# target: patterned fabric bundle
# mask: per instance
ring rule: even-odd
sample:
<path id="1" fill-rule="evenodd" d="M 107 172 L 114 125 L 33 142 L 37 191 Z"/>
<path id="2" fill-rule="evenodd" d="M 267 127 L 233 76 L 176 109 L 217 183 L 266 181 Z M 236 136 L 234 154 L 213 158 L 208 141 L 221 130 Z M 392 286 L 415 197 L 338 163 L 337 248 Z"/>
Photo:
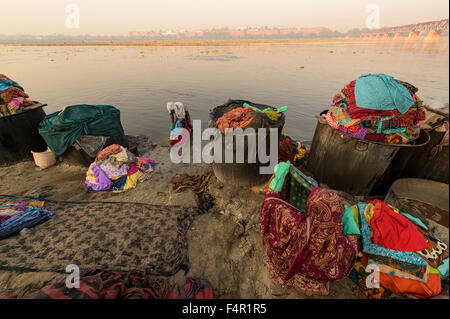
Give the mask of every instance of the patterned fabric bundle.
<path id="1" fill-rule="evenodd" d="M 11 236 L 0 241 L 0 269 L 12 269 L 23 272 L 64 272 L 68 264 L 78 264 L 81 273 L 95 269 L 126 271 L 134 269 L 158 276 L 171 276 L 182 270 L 189 271 L 190 265 L 188 250 L 187 232 L 195 216 L 203 212 L 197 207 L 155 205 L 127 202 L 63 202 L 47 200 L 44 208 L 54 213 L 51 219 L 30 229 L 25 236 Z M 9 204 L 27 202 L 30 198 L 0 195 L 0 202 Z"/>
<path id="2" fill-rule="evenodd" d="M 263 239 L 263 244 L 267 254 L 267 262 L 272 279 L 283 286 L 291 286 L 303 293 L 309 295 L 317 294 L 324 295 L 329 294 L 329 284 L 348 275 L 352 269 L 358 249 L 357 240 L 354 235 L 348 236 L 343 234 L 342 217 L 345 208 L 339 196 L 331 191 L 314 186 L 308 199 L 308 214 L 303 213 L 293 206 L 281 199 L 280 195 L 275 192 L 268 192 L 261 208 L 260 227 L 260 232 Z"/>
<path id="3" fill-rule="evenodd" d="M 30 228 L 49 219 L 53 215 L 50 211 L 43 209 L 44 202 L 23 202 L 14 204 L 0 205 L 0 240 L 20 232 L 23 228 Z"/>
<path id="4" fill-rule="evenodd" d="M 448 264 L 449 250 L 446 244 L 432 235 L 425 224 L 418 218 L 406 213 L 401 213 L 397 209 L 378 200 L 363 202 L 351 207 L 358 210 L 357 221 L 361 226 L 362 249 L 363 253 L 359 258 L 350 277 L 358 284 L 357 295 L 364 296 L 368 298 L 388 298 L 391 293 L 419 298 L 430 298 L 438 295 L 442 292 L 441 279 L 448 277 Z M 374 287 L 368 287 L 368 282 L 372 283 Z"/>
<path id="5" fill-rule="evenodd" d="M 110 190 L 114 192 L 122 192 L 135 187 L 137 183 L 147 177 L 152 170 L 152 166 L 155 162 L 153 159 L 137 157 L 125 148 L 117 144 L 113 144 L 105 148 L 98 154 L 96 159 L 90 166 L 87 172 L 85 183 L 88 187 L 88 192 L 106 191 Z"/>
<path id="6" fill-rule="evenodd" d="M 290 161 L 295 167 L 299 168 L 303 163 L 307 156 L 307 151 L 304 145 L 299 141 L 294 140 L 286 134 L 282 134 L 281 140 L 279 144 L 279 148 L 278 152 L 280 161 Z"/>
<path id="7" fill-rule="evenodd" d="M 405 144 L 416 140 L 420 134 L 420 126 L 419 122 L 425 120 L 425 110 L 420 99 L 415 93 L 419 90 L 408 83 L 396 80 L 384 74 L 361 75 L 357 80 L 351 82 L 333 98 L 333 102 L 327 113 L 322 115 L 330 126 L 356 138 L 391 144 Z"/>
<path id="8" fill-rule="evenodd" d="M 14 114 L 22 112 L 24 107 L 27 107 L 36 103 L 28 100 L 29 96 L 25 93 L 23 88 L 16 82 L 10 79 L 6 76 L 0 73 L 0 116 L 5 116 Z"/>
<path id="9" fill-rule="evenodd" d="M 220 131 L 225 135 L 225 129 L 228 128 L 234 129 L 237 128 L 244 128 L 248 126 L 253 119 L 254 116 L 253 111 L 250 107 L 242 107 L 240 108 L 236 108 L 228 112 L 218 119 L 216 123 Z"/>
<path id="10" fill-rule="evenodd" d="M 23 287 L 21 289 L 7 293 L 0 298 L 5 299 L 214 299 L 211 283 L 203 279 L 196 279 L 188 278 L 180 295 L 176 291 L 176 287 L 170 284 L 167 280 L 155 278 L 141 271 L 132 270 L 125 272 L 115 272 L 100 270 L 91 270 L 80 275 L 79 288 L 66 288 L 65 278 L 52 285 L 48 285 L 38 289 L 29 286 Z"/>

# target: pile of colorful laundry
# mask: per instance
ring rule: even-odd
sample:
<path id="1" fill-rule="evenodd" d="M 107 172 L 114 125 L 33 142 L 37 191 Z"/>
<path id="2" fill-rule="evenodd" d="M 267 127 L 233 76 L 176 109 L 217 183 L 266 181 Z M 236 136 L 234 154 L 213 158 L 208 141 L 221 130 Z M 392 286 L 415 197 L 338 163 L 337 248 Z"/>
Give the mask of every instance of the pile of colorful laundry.
<path id="1" fill-rule="evenodd" d="M 327 113 L 322 115 L 330 126 L 356 138 L 389 144 L 405 144 L 416 140 L 420 134 L 421 127 L 419 122 L 425 120 L 425 110 L 420 99 L 415 93 L 419 90 L 409 83 L 397 80 L 387 74 L 366 74 L 351 82 L 333 98 L 333 102 Z"/>
<path id="2" fill-rule="evenodd" d="M 283 286 L 291 286 L 300 292 L 309 295 L 328 295 L 330 283 L 349 276 L 357 285 L 356 293 L 359 297 L 370 298 L 390 298 L 396 295 L 417 298 L 439 298 L 448 293 L 449 261 L 449 250 L 447 244 L 435 237 L 422 220 L 407 213 L 401 212 L 395 208 L 379 200 L 361 202 L 352 206 L 348 205 L 333 191 L 319 187 L 316 181 L 299 170 L 291 162 L 279 162 L 275 167 L 261 210 L 260 221 L 260 232 L 267 255 L 267 262 L 272 279 Z M 444 285 L 448 291 L 443 292 Z"/>
<path id="3" fill-rule="evenodd" d="M 0 73 L 0 116 L 6 116 L 22 112 L 25 107 L 35 104 L 35 102 L 28 100 L 29 96 L 25 93 L 23 88 L 16 82 L 10 79 L 6 76 Z"/>
<path id="4" fill-rule="evenodd" d="M 345 215 L 343 221 L 345 234 L 354 234 L 360 236 L 362 248 L 350 277 L 358 286 L 356 293 L 359 297 L 383 299 L 390 298 L 392 294 L 401 295 L 416 298 L 429 298 L 439 295 L 442 291 L 441 281 L 449 276 L 449 250 L 447 245 L 432 234 L 422 220 L 407 213 L 401 212 L 395 208 L 379 200 L 361 202 L 356 205 L 345 207 Z"/>
<path id="5" fill-rule="evenodd" d="M 137 157 L 128 150 L 122 146 L 117 144 L 113 144 L 103 149 L 97 156 L 95 160 L 90 166 L 87 172 L 85 183 L 88 187 L 88 192 L 108 191 L 121 192 L 135 187 L 137 183 L 146 179 L 151 171 L 155 161 L 149 158 Z"/>
<path id="6" fill-rule="evenodd" d="M 300 142 L 302 141 L 295 140 L 289 136 L 283 133 L 279 145 L 278 153 L 279 155 L 279 161 L 282 162 L 288 161 L 292 163 L 295 167 L 299 168 L 302 165 L 308 154 L 305 146 Z"/>
<path id="7" fill-rule="evenodd" d="M 0 205 L 0 239 L 3 239 L 20 232 L 26 228 L 30 228 L 49 219 L 53 214 L 49 211 L 44 209 L 44 202 L 21 202 L 23 203 L 6 204 Z"/>
<path id="8" fill-rule="evenodd" d="M 254 118 L 256 113 L 261 113 L 266 115 L 272 121 L 278 121 L 281 117 L 283 112 L 285 112 L 288 110 L 287 106 L 282 107 L 278 109 L 272 108 L 267 108 L 263 110 L 256 107 L 252 106 L 247 103 L 243 103 L 243 107 L 239 107 L 232 110 L 226 113 L 216 121 L 217 126 L 222 133 L 225 134 L 225 129 L 228 128 L 234 129 L 237 128 L 245 128 L 251 123 Z"/>

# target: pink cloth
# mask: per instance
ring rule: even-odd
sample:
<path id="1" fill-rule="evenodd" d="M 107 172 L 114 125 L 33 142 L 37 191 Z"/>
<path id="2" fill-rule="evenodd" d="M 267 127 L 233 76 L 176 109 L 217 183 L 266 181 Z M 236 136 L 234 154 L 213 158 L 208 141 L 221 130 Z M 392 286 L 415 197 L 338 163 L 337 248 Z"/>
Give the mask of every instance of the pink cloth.
<path id="1" fill-rule="evenodd" d="M 24 97 L 14 97 L 8 105 L 8 107 L 10 107 L 15 110 L 18 110 L 23 102 L 24 101 Z"/>

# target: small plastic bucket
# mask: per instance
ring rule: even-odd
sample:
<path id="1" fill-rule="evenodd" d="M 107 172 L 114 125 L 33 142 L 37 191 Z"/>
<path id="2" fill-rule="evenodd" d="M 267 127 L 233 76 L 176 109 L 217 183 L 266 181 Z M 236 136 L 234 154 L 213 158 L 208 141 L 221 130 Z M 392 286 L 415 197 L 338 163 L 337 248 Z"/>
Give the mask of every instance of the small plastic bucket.
<path id="1" fill-rule="evenodd" d="M 48 147 L 47 150 L 43 152 L 35 152 L 31 151 L 32 154 L 36 165 L 42 169 L 44 169 L 56 164 L 56 159 L 53 153 Z"/>

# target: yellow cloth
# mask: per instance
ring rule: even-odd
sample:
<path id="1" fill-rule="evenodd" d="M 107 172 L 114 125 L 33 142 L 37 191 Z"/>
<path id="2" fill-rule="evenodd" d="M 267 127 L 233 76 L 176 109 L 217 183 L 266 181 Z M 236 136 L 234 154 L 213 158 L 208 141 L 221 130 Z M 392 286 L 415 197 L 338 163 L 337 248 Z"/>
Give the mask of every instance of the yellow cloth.
<path id="1" fill-rule="evenodd" d="M 137 171 L 137 172 L 131 175 L 127 176 L 127 179 L 125 184 L 122 190 L 112 191 L 117 193 L 119 192 L 122 192 L 132 188 L 136 187 L 137 184 L 139 179 L 143 173 L 141 171 Z"/>
<path id="2" fill-rule="evenodd" d="M 366 207 L 364 211 L 364 215 L 367 222 L 370 226 L 370 220 L 372 219 L 373 215 L 373 209 L 374 205 L 371 203 L 369 203 Z"/>
<path id="3" fill-rule="evenodd" d="M 364 211 L 364 215 L 366 219 L 370 226 L 370 220 L 372 219 L 374 211 L 373 213 L 374 204 L 373 203 L 369 203 Z M 399 210 L 396 208 L 390 205 L 388 205 L 395 213 L 400 214 Z"/>
<path id="4" fill-rule="evenodd" d="M 43 201 L 31 201 L 33 202 L 29 202 L 27 206 L 37 206 L 43 208 L 44 208 L 44 206 L 45 202 Z"/>
<path id="5" fill-rule="evenodd" d="M 294 162 L 298 160 L 302 159 L 307 155 L 307 151 L 303 148 L 302 149 L 302 145 L 300 141 L 297 141 L 297 154 L 295 154 L 294 158 Z"/>
<path id="6" fill-rule="evenodd" d="M 98 183 L 93 173 L 92 168 L 92 166 L 96 163 L 92 163 L 89 168 L 86 175 L 86 179 L 89 183 L 94 184 L 98 184 Z"/>
<path id="7" fill-rule="evenodd" d="M 282 115 L 282 113 L 278 113 L 274 110 L 263 110 L 262 113 L 265 113 L 271 120 L 275 121 L 279 120 L 279 119 Z"/>
<path id="8" fill-rule="evenodd" d="M 12 114 L 12 115 L 17 113 L 18 112 L 14 109 L 8 106 L 9 107 L 7 107 L 10 114 Z"/>

